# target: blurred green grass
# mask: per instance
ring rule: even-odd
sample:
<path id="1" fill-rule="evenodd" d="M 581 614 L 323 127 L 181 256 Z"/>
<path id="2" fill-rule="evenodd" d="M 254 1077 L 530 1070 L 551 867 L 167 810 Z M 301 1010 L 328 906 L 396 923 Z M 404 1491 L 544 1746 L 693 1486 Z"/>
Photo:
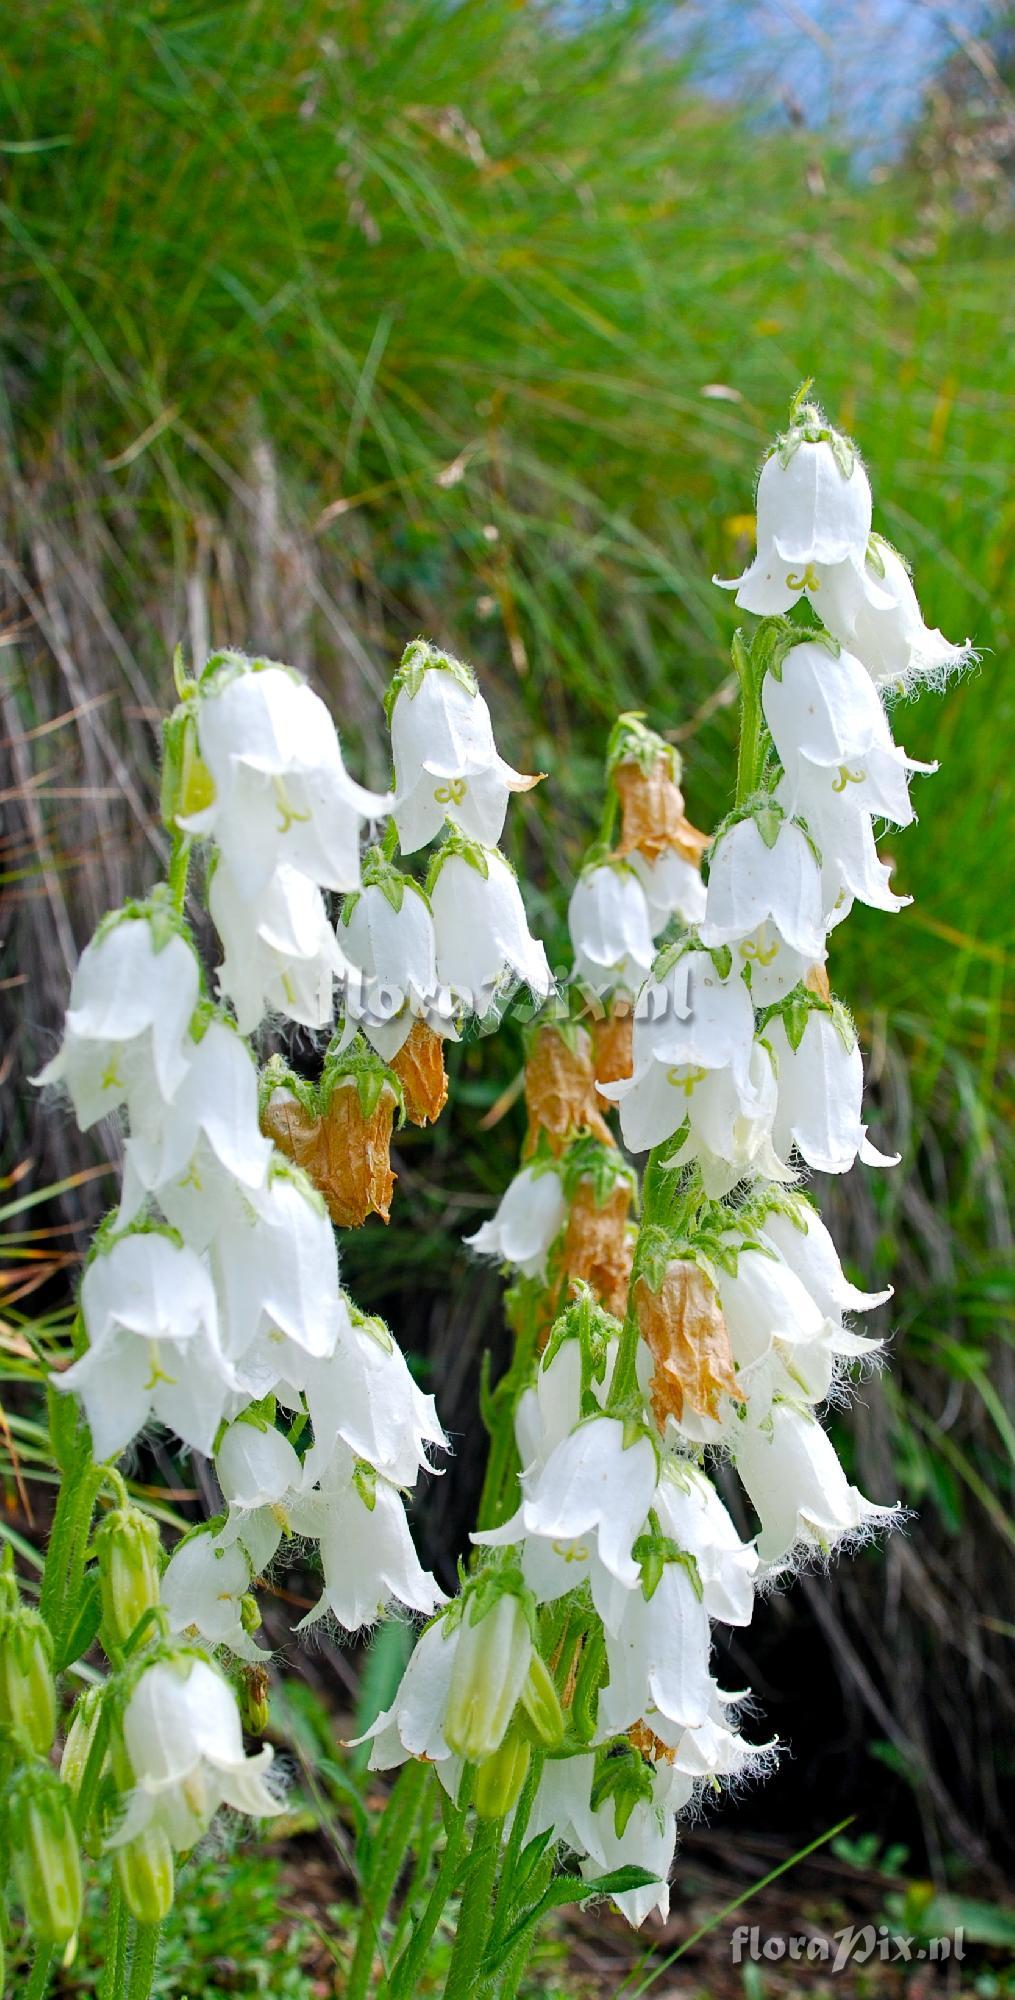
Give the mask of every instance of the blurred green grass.
<path id="1" fill-rule="evenodd" d="M 897 1370 L 846 1425 L 857 1473 L 929 1510 L 912 1536 L 826 1594 L 855 1652 L 849 1743 L 886 1735 L 861 1673 L 890 1704 L 929 1848 L 942 1833 L 975 1854 L 996 1809 L 988 1734 L 1003 1712 L 998 1566 L 1010 1549 L 1011 1280 L 1003 1058 L 1010 1041 L 1012 697 L 1010 676 L 1014 347 L 1011 238 L 976 174 L 977 98 L 970 99 L 971 150 L 931 173 L 916 152 L 876 185 L 856 181 L 848 157 L 809 131 L 757 132 L 749 108 L 704 102 L 666 45 L 664 9 L 626 4 L 567 17 L 509 0 L 307 0 L 303 3 L 44 0 L 6 20 L 1 52 L 0 218 L 7 240 L 0 290 L 4 714 L 15 804 L 3 859 L 10 908 L 8 1082 L 36 1067 L 59 1018 L 73 942 L 156 861 L 151 816 L 156 710 L 170 698 L 170 645 L 228 641 L 293 659 L 323 682 L 366 777 L 381 778 L 379 694 L 408 634 L 423 628 L 479 665 L 511 760 L 550 777 L 512 816 L 510 841 L 559 964 L 568 879 L 595 819 L 604 736 L 618 707 L 639 707 L 682 740 L 692 816 L 709 826 L 728 802 L 734 716 L 718 704 L 735 613 L 709 577 L 734 573 L 750 545 L 751 471 L 802 375 L 863 444 L 882 526 L 913 560 L 930 622 L 977 643 L 982 663 L 961 685 L 897 710 L 897 731 L 915 756 L 941 758 L 941 775 L 920 785 L 921 824 L 898 839 L 899 880 L 918 900 L 894 925 L 863 911 L 835 938 L 834 978 L 873 1043 L 879 1101 L 906 1170 L 834 1202 L 858 1271 L 897 1277 Z M 423 1524 L 446 1558 L 462 1528 L 475 1470 L 475 1354 L 499 1337 L 497 1284 L 468 1265 L 453 1241 L 508 1176 L 519 1133 L 512 1115 L 488 1138 L 476 1126 L 518 1057 L 508 1037 L 462 1051 L 460 1109 L 432 1140 L 405 1145 L 396 1220 L 346 1250 L 346 1273 L 429 1363 L 464 1439 L 456 1472 Z M 21 1107 L 11 1133 L 55 1179 L 80 1163 L 72 1134 Z"/>

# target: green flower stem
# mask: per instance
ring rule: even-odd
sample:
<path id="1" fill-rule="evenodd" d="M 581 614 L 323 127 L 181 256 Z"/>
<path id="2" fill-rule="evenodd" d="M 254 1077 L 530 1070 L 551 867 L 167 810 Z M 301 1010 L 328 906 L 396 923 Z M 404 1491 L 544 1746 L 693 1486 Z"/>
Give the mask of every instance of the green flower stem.
<path id="1" fill-rule="evenodd" d="M 538 1926 L 526 1932 L 512 1952 L 500 1976 L 500 1982 L 497 1991 L 498 2000 L 515 2000 L 523 1976 L 537 1941 Z M 552 1848 L 534 1870 L 528 1893 L 532 1904 L 538 1903 L 549 1886 L 554 1871 L 554 1859 Z"/>
<path id="2" fill-rule="evenodd" d="M 134 1947 L 132 1955 L 127 2000 L 149 2000 L 155 1972 L 160 1934 L 160 1925 L 135 1925 Z"/>
<path id="3" fill-rule="evenodd" d="M 37 1949 L 28 1984 L 24 1990 L 23 2000 L 43 2000 L 48 1990 L 55 1953 L 51 1947 L 40 1944 Z"/>
<path id="4" fill-rule="evenodd" d="M 53 1636 L 56 1670 L 60 1670 L 69 1663 L 62 1654 L 79 1608 L 93 1513 L 98 1494 L 106 1474 L 82 1453 L 64 1476 L 58 1500 L 41 1585 L 40 1608 Z"/>
<path id="5" fill-rule="evenodd" d="M 759 647 L 747 647 L 738 632 L 732 646 L 732 657 L 740 685 L 740 719 L 735 804 L 740 805 L 756 790 L 761 780 L 764 758 L 764 721 L 761 698 L 764 664 L 758 660 Z"/>
<path id="6" fill-rule="evenodd" d="M 515 1338 L 511 1364 L 494 1391 L 484 1396 L 484 1416 L 490 1436 L 490 1446 L 477 1518 L 477 1529 L 481 1531 L 501 1525 L 505 1494 L 515 1484 L 519 1466 L 514 1430 L 514 1417 L 520 1395 L 529 1382 L 536 1350 L 538 1331 L 534 1309 L 529 1304 L 514 1328 Z"/>
<path id="7" fill-rule="evenodd" d="M 126 1988 L 128 1921 L 127 1910 L 115 1877 L 110 1886 L 107 1908 L 107 1920 L 102 1979 L 97 2000 L 124 2000 Z"/>
<path id="8" fill-rule="evenodd" d="M 455 1889 L 461 1864 L 467 1820 L 467 1805 L 461 1804 L 453 1809 L 444 1851 L 427 1903 L 414 1924 L 411 1942 L 394 1967 L 389 1984 L 391 2000 L 413 2000 L 431 1943 L 447 1904 Z M 472 1769 L 466 1765 L 461 1778 L 458 1795 L 466 1801 L 471 1791 Z"/>
<path id="9" fill-rule="evenodd" d="M 500 1881 L 495 1901 L 493 1921 L 489 1937 L 489 1946 L 496 1946 L 508 1931 L 514 1916 L 514 1876 L 523 1848 L 528 1824 L 545 1761 L 544 1753 L 534 1750 L 524 1785 L 517 1804 L 500 1872 Z"/>
<path id="10" fill-rule="evenodd" d="M 176 831 L 172 837 L 170 857 L 166 879 L 174 909 L 182 916 L 185 908 L 192 843 L 190 836 Z"/>
<path id="11" fill-rule="evenodd" d="M 503 1819 L 478 1822 L 469 1857 L 465 1889 L 459 1912 L 456 1939 L 444 1992 L 444 2000 L 463 2000 L 472 1993 L 486 1946 L 491 1922 L 491 1896 L 500 1854 Z"/>
<path id="12" fill-rule="evenodd" d="M 362 1907 L 357 1942 L 347 1988 L 346 2000 L 365 2000 L 372 1991 L 373 1961 L 380 1944 L 383 1921 L 410 1843 L 421 1799 L 427 1787 L 427 1766 L 423 1761 L 412 1760 L 402 1768 L 386 1806 L 375 1848 L 362 1885 Z"/>

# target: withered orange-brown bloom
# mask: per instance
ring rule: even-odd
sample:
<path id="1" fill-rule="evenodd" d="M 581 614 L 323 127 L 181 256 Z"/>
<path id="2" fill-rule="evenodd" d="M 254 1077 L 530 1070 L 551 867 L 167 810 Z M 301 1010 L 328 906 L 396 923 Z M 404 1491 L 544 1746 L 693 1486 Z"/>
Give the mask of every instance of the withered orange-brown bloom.
<path id="1" fill-rule="evenodd" d="M 360 1227 L 373 1212 L 388 1222 L 395 1177 L 390 1166 L 390 1144 L 396 1101 L 390 1089 L 383 1089 L 373 1112 L 364 1118 L 354 1080 L 335 1086 L 324 1115 L 314 1117 L 286 1090 L 275 1091 L 265 1107 L 261 1120 L 262 1128 L 286 1156 L 305 1172 L 323 1197 L 334 1225 L 345 1228 Z"/>
<path id="2" fill-rule="evenodd" d="M 617 850 L 622 856 L 637 850 L 653 862 L 668 850 L 673 849 L 697 866 L 710 838 L 698 830 L 685 818 L 683 793 L 673 777 L 670 759 L 663 754 L 648 773 L 636 762 L 625 762 L 615 768 L 612 778 L 622 805 L 622 828 Z"/>
<path id="3" fill-rule="evenodd" d="M 594 1183 L 590 1178 L 583 1178 L 578 1184 L 571 1205 L 562 1253 L 563 1272 L 570 1283 L 580 1280 L 589 1284 L 604 1308 L 619 1318 L 625 1314 L 633 1253 L 633 1244 L 628 1226 L 632 1187 L 623 1180 L 617 1182 L 601 1206 L 597 1204 Z"/>
<path id="4" fill-rule="evenodd" d="M 814 963 L 807 972 L 804 982 L 805 988 L 817 997 L 827 1003 L 831 1001 L 831 992 L 829 978 L 826 965 L 822 963 Z"/>
<path id="5" fill-rule="evenodd" d="M 568 1143 L 580 1135 L 591 1134 L 610 1146 L 615 1142 L 598 1106 L 592 1040 L 586 1028 L 570 1029 L 568 1039 L 556 1027 L 548 1025 L 539 1030 L 530 1047 L 525 1070 L 525 1098 L 529 1120 L 525 1149 L 526 1156 L 534 1150 L 541 1132 L 546 1134 L 552 1152 L 559 1155 Z"/>
<path id="6" fill-rule="evenodd" d="M 654 1292 L 643 1275 L 634 1286 L 634 1304 L 640 1332 L 653 1356 L 655 1367 L 651 1385 L 654 1414 L 661 1430 L 669 1414 L 681 1422 L 686 1407 L 698 1415 L 718 1419 L 721 1396 L 725 1393 L 740 1403 L 746 1401 L 738 1387 L 728 1333 L 717 1292 L 705 1273 L 692 1261 L 674 1260 L 667 1265 L 658 1292 Z"/>
<path id="7" fill-rule="evenodd" d="M 424 1126 L 438 1119 L 447 1101 L 448 1085 L 444 1064 L 442 1039 L 424 1020 L 417 1018 L 397 1055 L 392 1058 L 389 1066 L 397 1076 L 403 1088 L 405 1116 L 413 1125 Z"/>
<path id="8" fill-rule="evenodd" d="M 633 1074 L 633 1040 L 634 1014 L 630 1004 L 621 999 L 615 1002 L 611 1010 L 593 1023 L 591 1029 L 594 1053 L 594 1065 L 597 1084 L 610 1083 L 627 1079 Z M 597 1093 L 597 1101 L 605 1107 L 609 1101 Z"/>

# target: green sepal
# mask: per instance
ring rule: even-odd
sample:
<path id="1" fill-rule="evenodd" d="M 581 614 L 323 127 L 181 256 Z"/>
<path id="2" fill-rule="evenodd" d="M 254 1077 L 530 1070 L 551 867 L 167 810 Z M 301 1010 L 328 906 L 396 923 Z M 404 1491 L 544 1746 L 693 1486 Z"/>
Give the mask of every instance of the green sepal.
<path id="1" fill-rule="evenodd" d="M 336 1088 L 343 1087 L 350 1078 L 355 1083 L 361 1115 L 365 1121 L 373 1115 L 385 1090 L 391 1093 L 397 1105 L 400 1125 L 404 1120 L 405 1113 L 403 1085 L 397 1075 L 372 1048 L 361 1034 L 357 1034 L 344 1050 L 339 1050 L 336 1036 L 326 1051 L 317 1094 L 317 1101 L 321 1112 L 325 1113 Z"/>
<path id="2" fill-rule="evenodd" d="M 442 868 L 453 855 L 461 858 L 485 880 L 489 879 L 491 855 L 495 855 L 514 873 L 510 863 L 499 849 L 488 847 L 472 839 L 456 827 L 450 825 L 444 839 L 434 853 L 426 877 L 425 888 L 427 899 L 431 897 Z"/>
<path id="3" fill-rule="evenodd" d="M 416 696 L 428 671 L 445 671 L 469 694 L 474 697 L 478 694 L 478 682 L 470 665 L 419 636 L 405 647 L 399 667 L 393 676 L 384 698 L 385 719 L 390 729 L 395 701 L 403 691 L 410 700 Z"/>
<path id="4" fill-rule="evenodd" d="M 560 1159 L 559 1165 L 563 1190 L 568 1201 L 572 1202 L 580 1184 L 587 1181 L 591 1183 L 597 1208 L 603 1207 L 618 1185 L 622 1183 L 629 1187 L 636 1205 L 638 1192 L 638 1177 L 633 1167 L 616 1147 L 608 1145 L 588 1134 L 572 1143 Z"/>
<path id="5" fill-rule="evenodd" d="M 605 763 L 606 774 L 609 778 L 620 765 L 633 762 L 646 775 L 650 775 L 661 758 L 665 758 L 670 765 L 670 775 L 674 783 L 679 784 L 682 776 L 682 761 L 677 748 L 645 724 L 643 711 L 626 711 L 618 716 L 608 738 Z"/>
<path id="6" fill-rule="evenodd" d="M 639 1751 L 625 1741 L 621 1740 L 597 1752 L 596 1767 L 592 1782 L 590 1803 L 594 1812 L 609 1800 L 613 1801 L 615 1830 L 618 1839 L 622 1838 L 637 1803 L 652 1804 L 654 1793 L 654 1774 L 652 1768 Z"/>

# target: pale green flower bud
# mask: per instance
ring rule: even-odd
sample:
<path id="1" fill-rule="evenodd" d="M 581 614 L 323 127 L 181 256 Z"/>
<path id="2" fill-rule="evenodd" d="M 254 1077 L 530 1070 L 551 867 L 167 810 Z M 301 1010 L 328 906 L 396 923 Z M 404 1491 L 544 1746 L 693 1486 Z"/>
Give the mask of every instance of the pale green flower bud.
<path id="1" fill-rule="evenodd" d="M 172 1846 L 164 1829 L 153 1823 L 115 1851 L 115 1863 L 122 1892 L 128 1908 L 139 1924 L 156 1925 L 165 1919 L 173 1903 L 175 1887 L 175 1870 Z"/>
<path id="2" fill-rule="evenodd" d="M 60 1774 L 76 1801 L 79 1795 L 101 1715 L 104 1690 L 94 1686 L 82 1692 L 75 1705 L 65 1741 L 60 1764 Z"/>
<path id="3" fill-rule="evenodd" d="M 540 1743 L 550 1749 L 557 1749 L 563 1740 L 564 1721 L 558 1694 L 551 1674 L 540 1654 L 533 1650 L 528 1673 L 520 1698 L 525 1721 Z"/>
<path id="4" fill-rule="evenodd" d="M 18 1741 L 43 1757 L 50 1751 L 55 1733 L 56 1703 L 52 1667 L 53 1647 L 49 1628 L 38 1612 L 17 1603 L 13 1608 L 0 1613 L 0 1725 L 9 1729 Z"/>
<path id="5" fill-rule="evenodd" d="M 156 1522 L 136 1506 L 128 1505 L 112 1510 L 98 1529 L 95 1540 L 99 1571 L 103 1626 L 106 1637 L 114 1646 L 125 1646 L 142 1616 L 160 1602 L 159 1569 L 160 1537 Z"/>
<path id="6" fill-rule="evenodd" d="M 60 1949 L 74 1937 L 82 1915 L 83 1887 L 78 1846 L 70 1811 L 70 1792 L 49 1765 L 37 1764 L 17 1772 L 9 1793 L 10 1823 L 18 1830 L 13 1855 L 15 1873 L 26 1920 L 37 1941 Z"/>
<path id="7" fill-rule="evenodd" d="M 529 1624 L 518 1596 L 506 1590 L 484 1612 L 481 1598 L 466 1606 L 459 1634 L 449 1691 L 445 1723 L 445 1738 L 449 1748 L 472 1762 L 479 1762 L 497 1750 L 503 1741 L 530 1669 L 533 1649 Z"/>
<path id="8" fill-rule="evenodd" d="M 481 1819 L 500 1819 L 512 1810 L 516 1804 L 526 1777 L 531 1757 L 531 1747 L 519 1730 L 511 1729 L 497 1750 L 478 1764 L 473 1801 L 477 1816 Z"/>

